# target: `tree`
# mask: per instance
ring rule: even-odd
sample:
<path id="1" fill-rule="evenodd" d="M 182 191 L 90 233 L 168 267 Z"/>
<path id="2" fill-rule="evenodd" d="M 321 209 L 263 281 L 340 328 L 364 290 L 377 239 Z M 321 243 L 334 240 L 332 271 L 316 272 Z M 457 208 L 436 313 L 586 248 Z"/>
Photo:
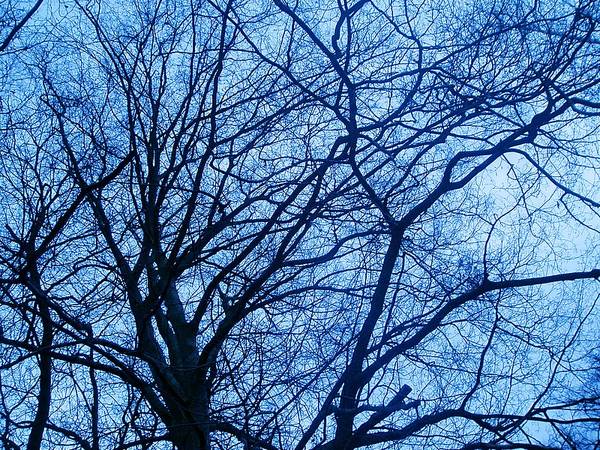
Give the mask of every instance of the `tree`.
<path id="1" fill-rule="evenodd" d="M 47 28 L 51 37 L 32 49 L 4 55 L 1 64 L 20 76 L 5 78 L 0 127 L 2 139 L 0 262 L 2 343 L 0 395 L 1 439 L 5 448 L 231 448 L 250 449 L 459 448 L 464 449 L 535 448 L 572 444 L 571 429 L 590 421 L 570 415 L 572 400 L 563 400 L 581 371 L 591 369 L 582 356 L 597 313 L 593 299 L 600 271 L 594 247 L 598 226 L 596 186 L 600 67 L 597 2 L 458 2 L 343 1 L 335 2 L 151 1 L 77 1 Z"/>
<path id="2" fill-rule="evenodd" d="M 28 10 L 23 13 L 21 17 L 14 13 L 18 10 L 13 4 L 12 0 L 3 0 L 0 4 L 0 9 L 3 17 L 0 21 L 0 25 L 2 28 L 2 35 L 0 45 L 0 52 L 7 50 L 9 46 L 19 32 L 37 11 L 43 3 L 43 0 L 37 0 Z"/>

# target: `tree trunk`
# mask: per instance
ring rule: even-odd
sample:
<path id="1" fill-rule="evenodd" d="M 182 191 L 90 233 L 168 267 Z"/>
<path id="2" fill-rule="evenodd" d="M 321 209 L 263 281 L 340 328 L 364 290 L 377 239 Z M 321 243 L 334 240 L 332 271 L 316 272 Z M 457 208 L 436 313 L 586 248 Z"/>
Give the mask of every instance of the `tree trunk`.
<path id="1" fill-rule="evenodd" d="M 169 429 L 172 436 L 172 441 L 178 450 L 210 450 L 210 443 L 209 402 L 208 390 L 205 385 L 201 384 L 194 387 L 190 386 L 188 392 L 195 390 L 194 394 L 189 396 L 190 401 L 190 405 L 182 405 L 173 415 L 175 419 Z"/>
<path id="2" fill-rule="evenodd" d="M 50 355 L 50 349 L 53 339 L 52 323 L 49 315 L 50 313 L 47 303 L 44 298 L 38 298 L 42 324 L 42 336 L 40 352 L 40 382 L 36 415 L 32 423 L 26 450 L 36 450 L 40 449 L 43 435 L 49 415 L 51 396 L 52 359 Z"/>
<path id="3" fill-rule="evenodd" d="M 187 424 L 189 425 L 175 425 L 171 431 L 172 435 L 172 440 L 178 450 L 206 450 L 210 449 L 208 439 L 203 438 L 194 425 Z"/>

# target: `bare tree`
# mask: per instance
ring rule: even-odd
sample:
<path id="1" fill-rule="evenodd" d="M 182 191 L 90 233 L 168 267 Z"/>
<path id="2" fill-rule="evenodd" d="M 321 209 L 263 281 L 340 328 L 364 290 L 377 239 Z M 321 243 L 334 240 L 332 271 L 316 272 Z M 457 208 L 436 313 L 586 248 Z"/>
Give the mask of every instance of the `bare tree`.
<path id="1" fill-rule="evenodd" d="M 600 57 L 597 2 L 566 3 L 357 1 L 353 2 L 133 1 L 115 2 L 79 1 L 47 32 L 54 36 L 34 51 L 7 56 L 0 63 L 19 65 L 22 76 L 7 78 L 0 94 L 8 102 L 0 112 L 2 216 L 0 239 L 1 320 L 0 438 L 5 448 L 84 448 L 273 449 L 436 448 L 445 449 L 552 448 L 577 444 L 573 430 L 586 428 L 590 417 L 570 414 L 574 406 L 598 401 L 590 395 L 569 396 L 582 372 L 591 369 L 585 356 L 596 316 L 598 200 L 594 188 L 598 182 L 597 127 Z"/>

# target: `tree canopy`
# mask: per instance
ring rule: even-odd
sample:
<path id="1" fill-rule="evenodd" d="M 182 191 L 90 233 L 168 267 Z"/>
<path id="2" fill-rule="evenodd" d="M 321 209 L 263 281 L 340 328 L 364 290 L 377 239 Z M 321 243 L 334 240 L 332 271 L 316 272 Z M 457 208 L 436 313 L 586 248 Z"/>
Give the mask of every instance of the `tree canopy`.
<path id="1" fill-rule="evenodd" d="M 24 3 L 2 1 L 0 49 L 0 441 L 5 448 L 162 449 L 506 449 L 591 448 L 598 439 L 598 389 L 587 389 L 598 341 L 599 215 L 600 5 L 595 1 L 306 0 L 52 0 Z"/>

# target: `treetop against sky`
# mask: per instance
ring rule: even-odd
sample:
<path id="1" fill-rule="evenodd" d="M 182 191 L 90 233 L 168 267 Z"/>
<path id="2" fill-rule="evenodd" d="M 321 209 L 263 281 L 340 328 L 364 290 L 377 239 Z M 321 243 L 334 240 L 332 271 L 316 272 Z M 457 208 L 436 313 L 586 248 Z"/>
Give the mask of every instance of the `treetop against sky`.
<path id="1" fill-rule="evenodd" d="M 97 0 L 0 1 L 0 441 L 4 449 L 336 449 L 592 449 L 598 443 L 598 255 L 600 66 L 599 3 L 501 0 L 476 2 L 372 0 L 345 1 Z"/>

